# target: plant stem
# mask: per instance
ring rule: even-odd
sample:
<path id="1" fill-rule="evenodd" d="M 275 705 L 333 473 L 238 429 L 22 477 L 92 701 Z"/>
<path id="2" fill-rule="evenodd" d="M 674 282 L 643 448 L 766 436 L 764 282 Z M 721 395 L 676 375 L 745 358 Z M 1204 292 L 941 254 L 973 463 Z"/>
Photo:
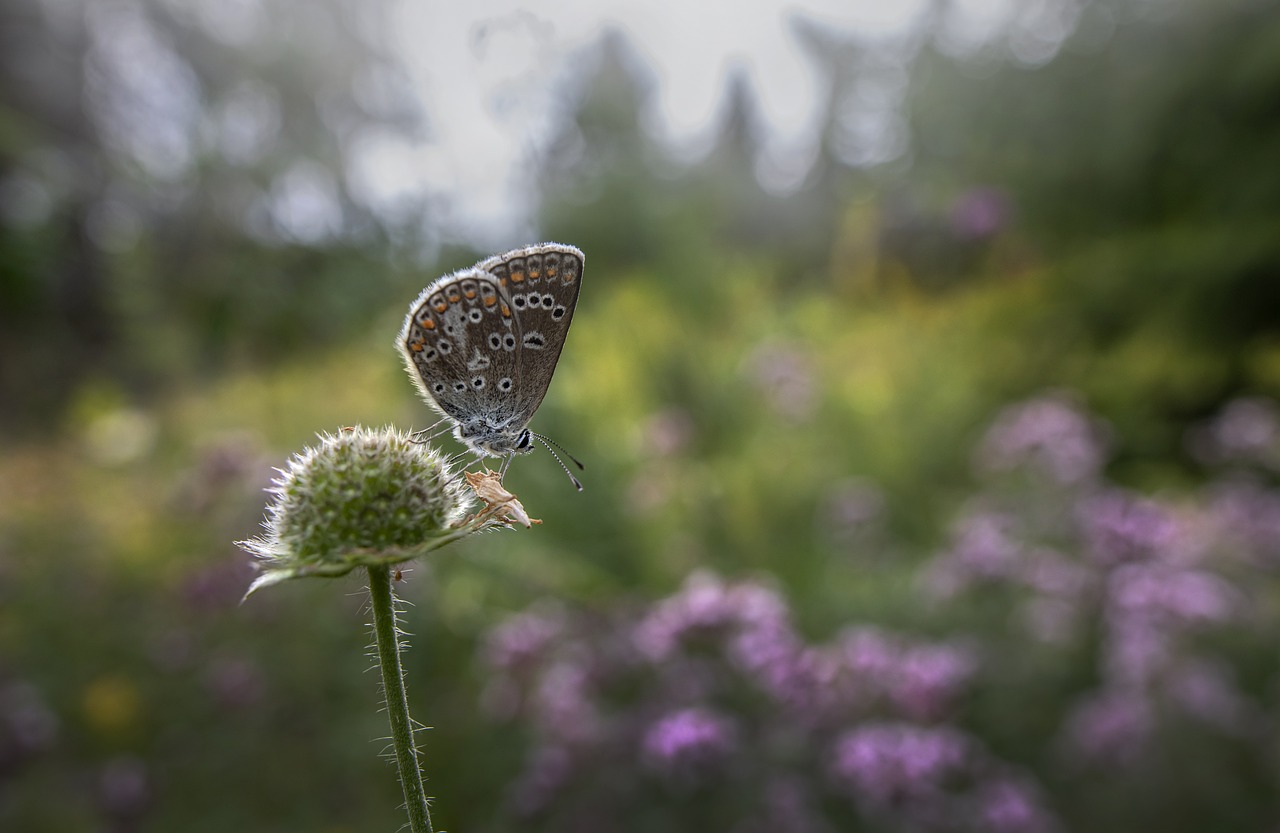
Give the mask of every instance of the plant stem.
<path id="1" fill-rule="evenodd" d="M 395 619 L 390 570 L 389 566 L 369 566 L 368 573 L 376 643 L 392 737 L 399 773 L 412 833 L 433 833 L 409 714 L 399 650 L 400 646 Z"/>

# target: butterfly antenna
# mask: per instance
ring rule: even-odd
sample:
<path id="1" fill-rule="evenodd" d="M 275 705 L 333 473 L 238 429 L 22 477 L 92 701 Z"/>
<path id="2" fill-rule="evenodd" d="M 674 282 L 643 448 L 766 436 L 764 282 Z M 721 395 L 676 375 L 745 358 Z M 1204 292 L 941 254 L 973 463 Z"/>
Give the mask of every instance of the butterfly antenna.
<path id="1" fill-rule="evenodd" d="M 540 435 L 530 432 L 531 435 L 541 441 L 547 449 L 561 466 L 563 470 L 578 491 L 583 491 L 583 485 L 572 473 L 552 447 L 552 444 Z M 566 452 L 564 452 L 577 465 L 582 469 L 582 464 Z M 563 452 L 565 450 L 559 449 Z"/>
<path id="2" fill-rule="evenodd" d="M 572 461 L 580 470 L 585 470 L 585 465 L 581 462 L 569 452 L 557 443 L 545 436 L 531 431 L 530 434 L 549 446 L 553 446 Z"/>

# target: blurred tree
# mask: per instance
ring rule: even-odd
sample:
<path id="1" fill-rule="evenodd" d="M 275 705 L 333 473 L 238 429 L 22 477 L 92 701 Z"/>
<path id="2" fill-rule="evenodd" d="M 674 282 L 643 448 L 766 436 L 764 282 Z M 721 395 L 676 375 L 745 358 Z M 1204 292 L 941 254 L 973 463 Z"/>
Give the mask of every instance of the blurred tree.
<path id="1" fill-rule="evenodd" d="M 1 410 L 4 420 L 37 422 L 85 377 L 105 374 L 131 386 L 215 365 L 236 354 L 257 359 L 287 347 L 334 340 L 368 304 L 387 269 L 370 251 L 386 234 L 372 208 L 354 192 L 344 169 L 353 144 L 379 130 L 406 134 L 423 128 L 407 86 L 382 45 L 384 3 L 349 5 L 332 0 L 300 6 L 275 0 L 252 4 L 145 2 L 71 4 L 26 0 L 0 8 L 0 205 L 0 400 L 21 403 Z"/>
<path id="2" fill-rule="evenodd" d="M 1086 3 L 1056 55 L 1022 59 L 1007 40 L 959 58 L 933 45 L 916 62 L 908 105 L 912 142 L 911 194 L 957 194 L 979 187 L 1007 193 L 1011 220 L 1036 249 L 1044 291 L 1040 308 L 1024 310 L 1029 337 L 1056 344 L 1054 366 L 1042 366 L 1038 374 L 1077 386 L 1128 435 L 1133 453 L 1166 458 L 1178 455 L 1186 423 L 1215 409 L 1235 393 L 1280 390 L 1275 356 L 1280 355 L 1280 157 L 1280 18 L 1274 3 L 1252 0 L 1207 3 L 1194 0 L 1160 6 L 1126 0 Z"/>

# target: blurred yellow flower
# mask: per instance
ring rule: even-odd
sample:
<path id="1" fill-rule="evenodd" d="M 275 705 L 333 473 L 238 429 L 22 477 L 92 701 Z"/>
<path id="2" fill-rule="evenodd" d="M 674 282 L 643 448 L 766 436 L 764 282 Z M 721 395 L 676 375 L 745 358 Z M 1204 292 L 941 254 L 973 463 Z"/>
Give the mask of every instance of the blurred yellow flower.
<path id="1" fill-rule="evenodd" d="M 133 730 L 138 724 L 141 711 L 141 696 L 133 682 L 121 675 L 104 675 L 96 678 L 87 685 L 82 696 L 81 706 L 86 722 L 90 728 L 102 735 L 121 735 Z"/>

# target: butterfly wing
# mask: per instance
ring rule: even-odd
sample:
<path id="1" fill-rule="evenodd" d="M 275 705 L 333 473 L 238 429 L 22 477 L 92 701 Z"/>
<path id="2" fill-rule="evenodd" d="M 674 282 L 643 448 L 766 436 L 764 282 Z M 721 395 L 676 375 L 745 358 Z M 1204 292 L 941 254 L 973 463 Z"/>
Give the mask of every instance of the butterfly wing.
<path id="1" fill-rule="evenodd" d="M 557 364 L 576 307 L 585 261 L 583 253 L 574 246 L 548 243 L 517 250 L 482 261 L 476 268 L 493 276 L 516 319 L 514 334 L 518 340 L 516 354 L 519 388 L 515 424 L 522 427 L 528 423 L 544 398 Z"/>
<path id="2" fill-rule="evenodd" d="M 474 267 L 440 278 L 425 289 L 411 306 L 397 342 L 425 400 L 451 419 L 461 423 L 486 415 L 502 420 L 516 412 L 515 392 L 519 378 L 519 334 L 515 316 L 497 281 L 488 273 Z"/>

